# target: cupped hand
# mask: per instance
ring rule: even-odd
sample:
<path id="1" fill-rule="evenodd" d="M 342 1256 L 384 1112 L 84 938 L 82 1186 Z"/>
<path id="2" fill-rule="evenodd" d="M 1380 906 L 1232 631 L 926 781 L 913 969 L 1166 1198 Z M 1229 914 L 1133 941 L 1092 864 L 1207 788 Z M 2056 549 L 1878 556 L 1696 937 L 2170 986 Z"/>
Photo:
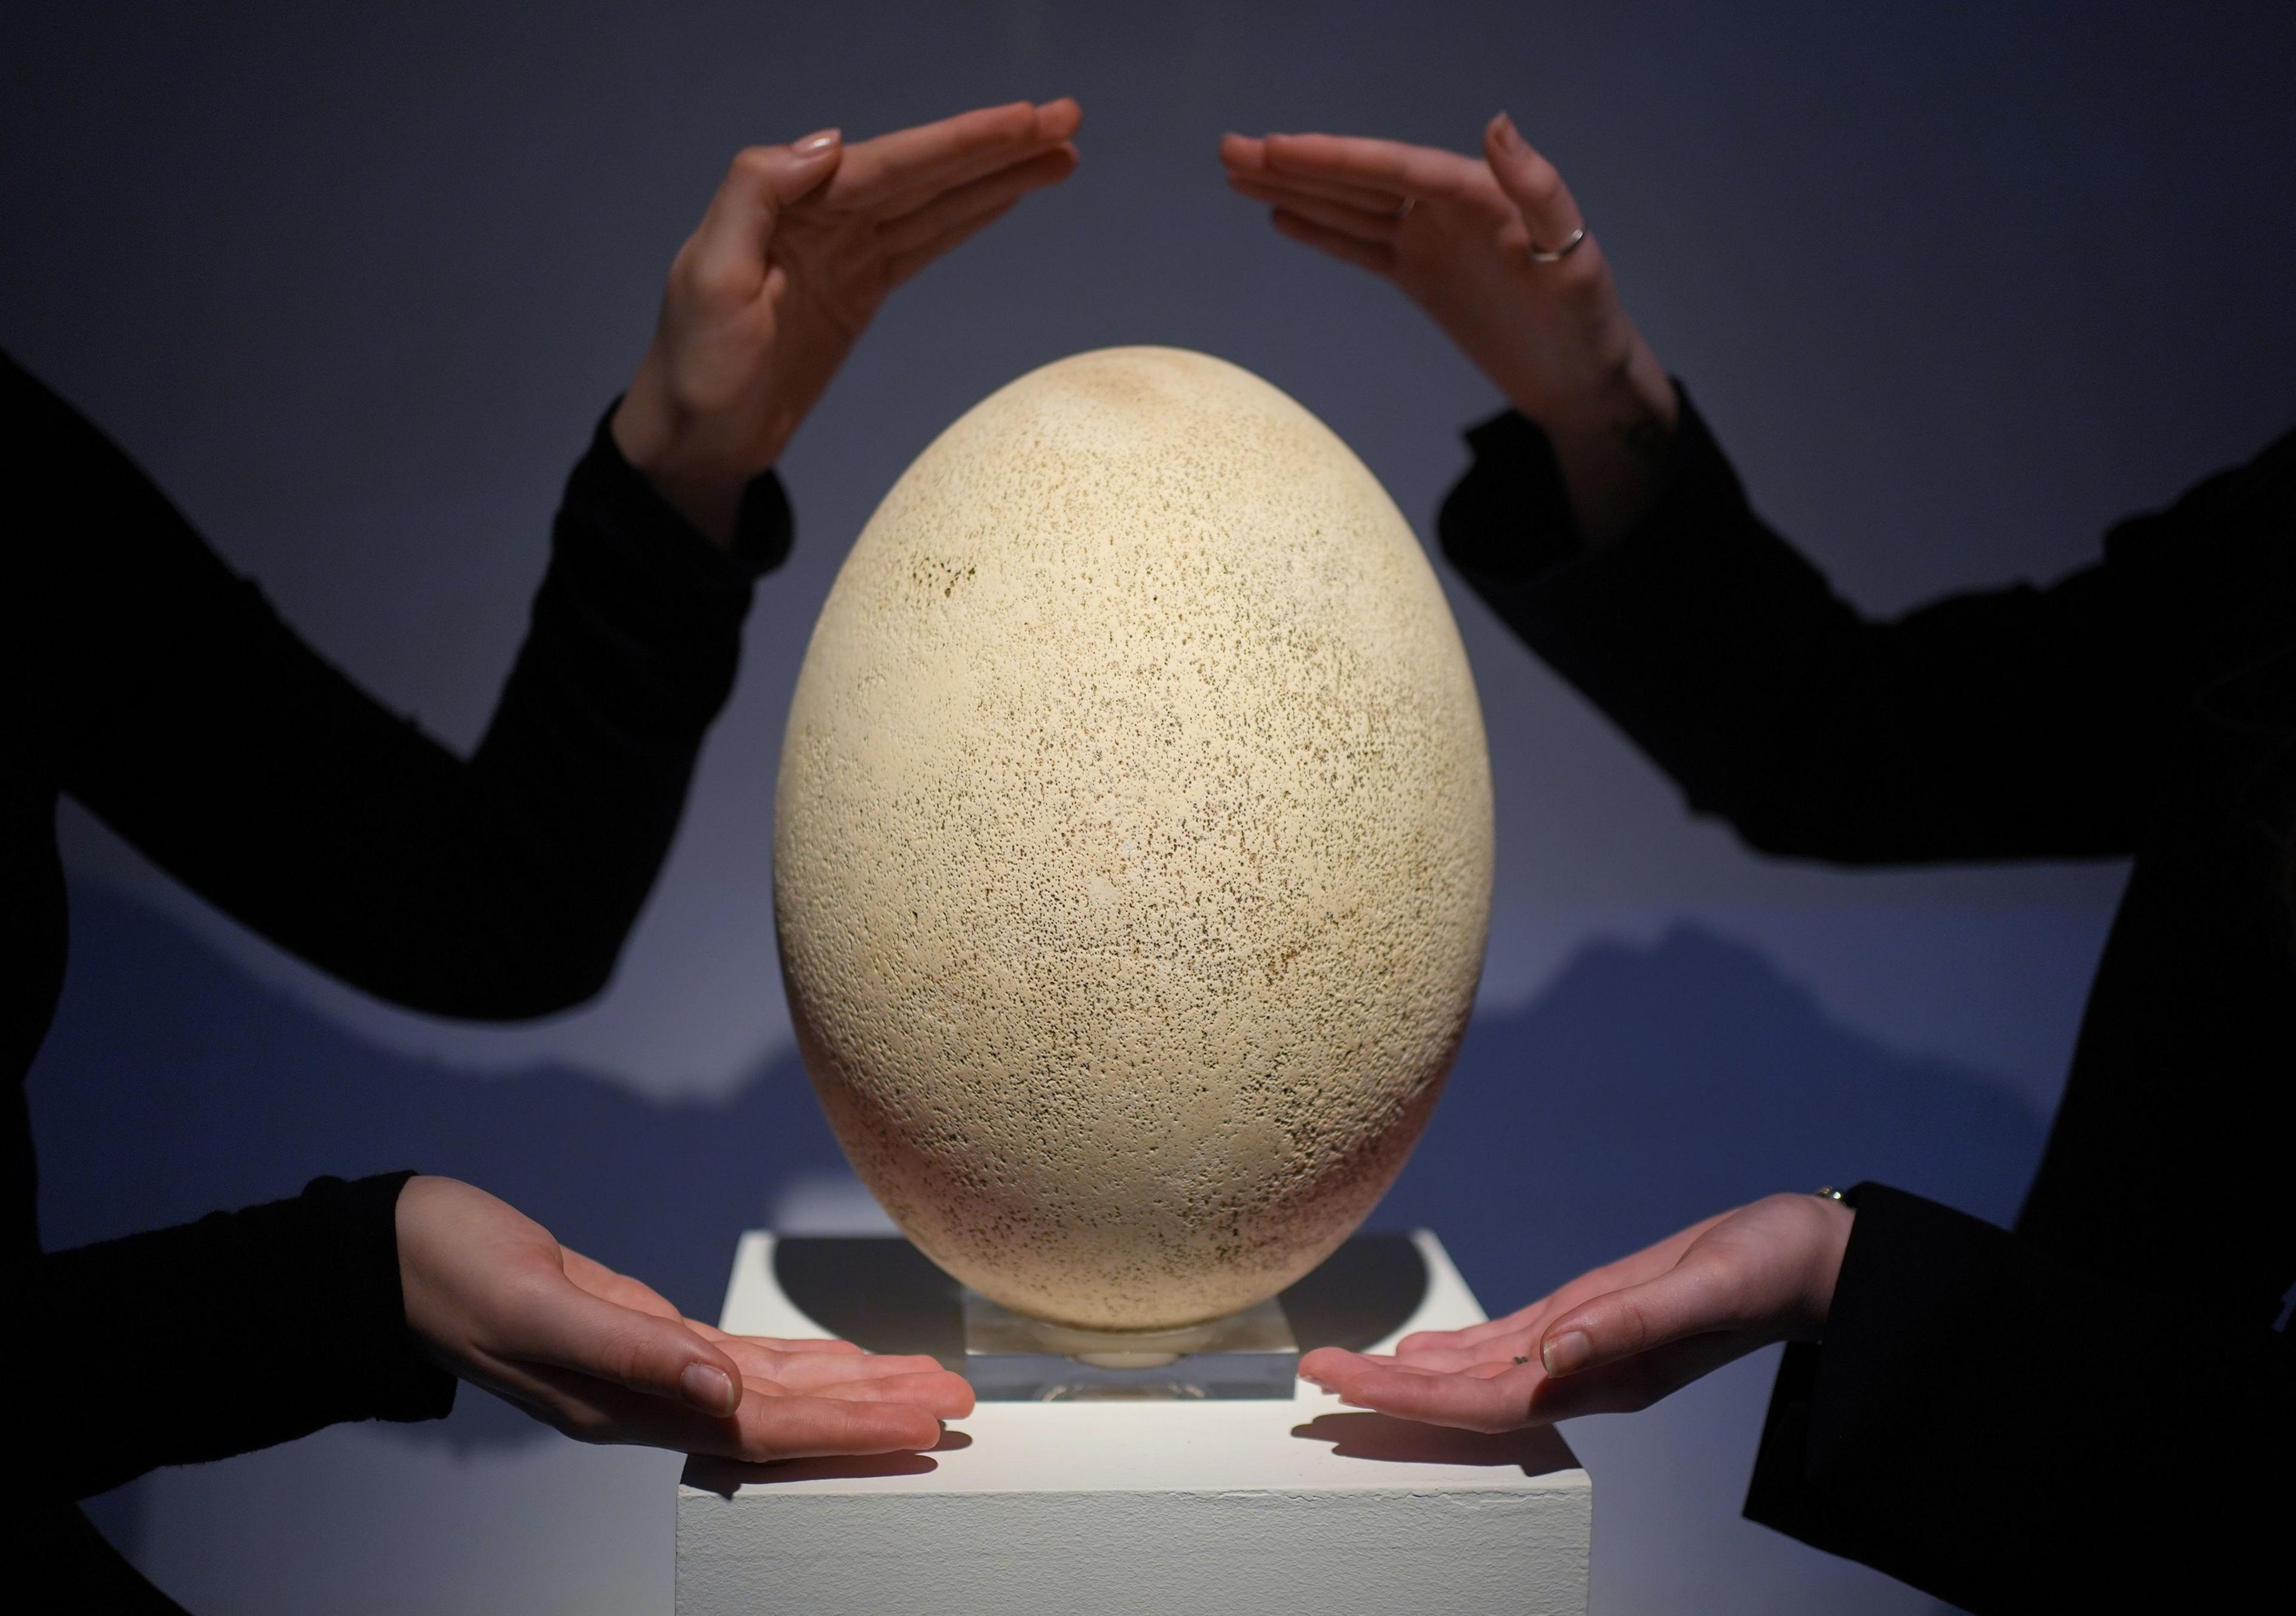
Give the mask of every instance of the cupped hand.
<path id="1" fill-rule="evenodd" d="M 736 156 L 698 228 L 673 260 L 653 339 L 611 425 L 622 454 L 713 540 L 729 543 L 743 487 L 775 462 L 890 291 L 1004 213 L 1028 193 L 1063 179 L 1074 168 L 1080 109 L 1067 99 L 989 108 L 847 145 L 833 129 L 786 145 L 749 148 Z"/>
<path id="2" fill-rule="evenodd" d="M 1326 1348 L 1305 1355 L 1300 1374 L 1351 1404 L 1427 1423 L 1493 1432 L 1593 1414 L 1638 1411 L 1718 1367 L 1778 1340 L 1817 1338 L 1826 1319 L 1854 1215 L 1839 1202 L 1808 1194 L 1779 1194 L 1700 1223 L 1609 1266 L 1595 1269 L 1510 1316 L 1456 1331 L 1419 1333 L 1403 1339 L 1393 1355 L 1368 1355 Z"/>
<path id="3" fill-rule="evenodd" d="M 562 1247 L 540 1226 L 490 1194 L 454 1179 L 417 1176 L 402 1189 L 396 1217 L 406 1321 L 435 1361 L 569 1435 L 589 1442 L 644 1445 L 749 1461 L 925 1450 L 939 1440 L 942 1422 L 971 1412 L 971 1387 L 928 1357 L 873 1356 L 848 1342 L 735 1336 L 689 1319 L 648 1286 Z"/>
<path id="4" fill-rule="evenodd" d="M 1546 431 L 1555 447 L 1582 528 L 1597 541 L 1624 529 L 1648 505 L 1678 409 L 1671 383 L 1625 309 L 1600 243 L 1590 233 L 1550 263 L 1531 255 L 1566 248 L 1587 224 L 1561 175 L 1500 115 L 1488 125 L 1480 158 L 1383 140 L 1318 134 L 1225 136 L 1219 152 L 1231 186 L 1271 206 L 1273 225 L 1285 235 L 1389 280 L 1420 307 L 1515 407 Z"/>

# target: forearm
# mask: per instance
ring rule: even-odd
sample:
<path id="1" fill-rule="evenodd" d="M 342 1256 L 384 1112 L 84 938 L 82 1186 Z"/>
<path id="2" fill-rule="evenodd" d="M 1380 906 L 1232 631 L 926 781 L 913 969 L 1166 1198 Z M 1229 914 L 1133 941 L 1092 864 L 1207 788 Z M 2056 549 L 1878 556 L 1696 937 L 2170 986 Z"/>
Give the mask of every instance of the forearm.
<path id="1" fill-rule="evenodd" d="M 1754 513 L 1720 448 L 1685 400 L 1660 484 L 1634 529 L 1599 548 L 1578 530 L 1556 446 L 1519 416 L 1502 417 L 1471 432 L 1477 463 L 1446 501 L 1440 526 L 1446 553 L 1504 621 L 1612 719 L 1682 787 L 1693 809 L 1727 820 L 1751 845 L 1767 852 L 1857 864 L 1984 857 L 2090 856 L 2122 850 L 2133 833 L 2135 757 L 2144 713 L 2121 685 L 2136 675 L 2083 621 L 2082 586 L 1964 596 L 1891 623 L 1867 620 Z"/>
<path id="2" fill-rule="evenodd" d="M 749 486 L 728 553 L 704 543 L 620 457 L 603 431 L 572 477 L 556 523 L 553 567 L 537 597 L 530 629 L 490 727 L 469 766 L 473 790 L 504 807 L 534 877 L 554 899 L 540 906 L 570 949 L 562 980 L 582 997 L 603 983 L 672 841 L 703 737 L 731 690 L 753 578 L 787 554 L 791 523 L 778 482 L 768 474 Z"/>
<path id="3" fill-rule="evenodd" d="M 8 1380 L 17 1399 L 11 1470 L 20 1503 L 42 1503 L 92 1496 L 157 1465 L 211 1459 L 276 1443 L 347 1419 L 434 1419 L 452 1406 L 454 1380 L 423 1358 L 404 1321 L 393 1209 L 406 1173 L 356 1181 L 318 1179 L 298 1198 L 33 1259 L 16 1277 Z"/>
<path id="4" fill-rule="evenodd" d="M 1866 626 L 1826 587 L 1824 578 L 1753 518 L 1736 478 L 1696 412 L 1682 406 L 1658 479 L 1633 529 L 1598 545 L 1581 527 L 1564 443 L 1518 414 L 1497 417 L 1469 433 L 1475 463 L 1447 499 L 1439 522 L 1445 552 L 1481 596 L 1528 645 L 1614 722 L 1681 787 L 1694 809 L 1724 818 L 1759 842 L 1780 840 L 1769 823 L 1782 808 L 1811 800 L 1810 771 L 1849 767 L 1846 736 L 1819 737 L 1810 705 L 1841 685 L 1827 665 L 1842 660 Z M 1839 847 L 1806 845 L 1773 849 L 1829 854 Z"/>
<path id="5" fill-rule="evenodd" d="M 381 998 L 439 1013 L 496 1019 L 543 1013 L 581 1002 L 604 983 L 670 842 L 703 734 L 730 689 L 752 576 L 786 552 L 791 523 L 776 483 L 753 484 L 734 553 L 720 552 L 694 532 L 603 444 L 603 434 L 571 477 L 531 628 L 485 742 L 467 762 L 394 717 L 316 655 L 174 516 L 149 542 L 124 546 L 143 565 L 138 582 L 169 600 L 120 645 L 133 672 L 116 696 L 62 724 L 64 786 L 175 875 L 274 941 Z M 109 642 L 91 637 L 83 656 L 101 661 Z"/>

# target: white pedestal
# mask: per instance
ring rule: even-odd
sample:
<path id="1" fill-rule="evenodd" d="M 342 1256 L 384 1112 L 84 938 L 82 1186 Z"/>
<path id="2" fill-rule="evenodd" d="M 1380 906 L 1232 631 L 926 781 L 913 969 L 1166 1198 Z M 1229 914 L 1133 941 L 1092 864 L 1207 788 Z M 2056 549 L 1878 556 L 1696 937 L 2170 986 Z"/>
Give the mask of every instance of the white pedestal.
<path id="1" fill-rule="evenodd" d="M 680 1616 L 746 1616 L 768 1612 L 821 1616 L 1127 1616 L 1315 1612 L 1319 1616 L 1584 1612 L 1591 1531 L 1591 1484 L 1560 1437 L 1549 1430 L 1492 1437 L 1423 1427 L 1352 1409 L 1302 1382 L 1292 1401 L 983 1403 L 930 1456 L 746 1466 L 690 1462 L 677 1500 L 676 1610 Z M 797 1337 L 835 1333 L 798 1308 L 776 1278 L 775 1235 L 752 1231 L 739 1244 L 721 1327 L 742 1333 Z M 1410 1238 L 1425 1267 L 1419 1304 L 1377 1347 L 1416 1328 L 1458 1328 L 1485 1317 L 1433 1235 L 1423 1230 Z M 844 1333 L 868 1346 L 916 1349 L 913 1341 L 875 1341 L 849 1323 Z"/>

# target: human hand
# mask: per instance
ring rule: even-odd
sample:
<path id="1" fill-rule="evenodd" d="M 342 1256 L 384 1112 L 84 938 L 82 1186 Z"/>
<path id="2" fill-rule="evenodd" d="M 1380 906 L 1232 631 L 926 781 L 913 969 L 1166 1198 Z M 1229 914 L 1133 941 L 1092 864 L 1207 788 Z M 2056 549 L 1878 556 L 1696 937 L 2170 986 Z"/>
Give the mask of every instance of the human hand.
<path id="1" fill-rule="evenodd" d="M 1589 1272 L 1511 1316 L 1460 1330 L 1419 1333 L 1403 1339 L 1391 1357 L 1320 1348 L 1301 1359 L 1300 1375 L 1354 1405 L 1432 1423 L 1493 1432 L 1598 1413 L 1636 1412 L 1728 1362 L 1778 1340 L 1816 1339 L 1823 1331 L 1855 1214 L 1839 1202 L 1809 1194 L 1778 1194 L 1700 1223 L 1621 1260 Z"/>
<path id="2" fill-rule="evenodd" d="M 974 1406 L 970 1386 L 928 1357 L 873 1356 L 848 1342 L 735 1336 L 689 1319 L 652 1289 L 560 1245 L 544 1228 L 491 1194 L 453 1179 L 417 1176 L 405 1185 L 396 1207 L 399 1261 L 407 1323 L 434 1361 L 579 1440 L 644 1445 L 749 1461 L 925 1450 L 939 1440 L 942 1419 L 962 1417 Z"/>
<path id="3" fill-rule="evenodd" d="M 1390 141 L 1316 134 L 1225 136 L 1219 152 L 1232 187 L 1273 207 L 1272 222 L 1282 234 L 1388 279 L 1420 307 L 1521 413 L 1543 427 L 1554 445 L 1582 530 L 1596 543 L 1626 530 L 1652 498 L 1678 409 L 1670 381 L 1626 312 L 1600 244 L 1590 234 L 1554 262 L 1533 262 L 1531 251 L 1562 250 L 1585 222 L 1561 176 L 1500 114 L 1487 128 L 1481 159 Z"/>
<path id="4" fill-rule="evenodd" d="M 699 226 L 673 260 L 654 336 L 611 424 L 618 447 L 665 497 L 718 544 L 730 543 L 742 488 L 775 462 L 890 291 L 1008 210 L 1024 193 L 1064 179 L 1078 161 L 1071 141 L 1082 117 L 1075 101 L 1063 99 L 1039 106 L 1023 103 L 980 111 L 847 145 L 832 129 L 783 146 L 751 147 L 737 155 Z"/>

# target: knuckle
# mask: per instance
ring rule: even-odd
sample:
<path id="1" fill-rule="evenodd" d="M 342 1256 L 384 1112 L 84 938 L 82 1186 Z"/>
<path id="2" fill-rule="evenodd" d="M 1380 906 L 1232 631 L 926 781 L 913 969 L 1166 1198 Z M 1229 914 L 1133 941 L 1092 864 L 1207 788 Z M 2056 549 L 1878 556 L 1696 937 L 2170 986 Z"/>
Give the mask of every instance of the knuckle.
<path id="1" fill-rule="evenodd" d="M 593 1446 L 612 1445 L 623 1440 L 619 1428 L 602 1412 L 586 1409 L 558 1423 L 557 1428 L 570 1439 Z"/>
<path id="2" fill-rule="evenodd" d="M 603 1362 L 610 1366 L 610 1372 L 627 1384 L 640 1386 L 674 1382 L 684 1365 L 646 1332 L 633 1329 L 618 1332 L 607 1347 Z"/>
<path id="3" fill-rule="evenodd" d="M 1572 253 L 1553 267 L 1559 272 L 1554 277 L 1559 294 L 1586 302 L 1591 307 L 1598 307 L 1609 295 L 1605 266 L 1588 251 L 1594 244 L 1590 238 L 1580 251 Z"/>
<path id="4" fill-rule="evenodd" d="M 674 285 L 683 288 L 698 288 L 705 276 L 705 258 L 697 240 L 690 237 L 672 258 L 668 279 Z"/>
<path id="5" fill-rule="evenodd" d="M 723 302 L 732 302 L 742 296 L 750 279 L 742 267 L 730 264 L 719 262 L 695 267 L 686 277 L 685 284 L 692 292 L 702 299 Z"/>
<path id="6" fill-rule="evenodd" d="M 1533 159 L 1523 165 L 1518 175 L 1518 190 L 1522 197 L 1536 205 L 1543 207 L 1558 201 L 1564 193 L 1560 172 L 1550 163 L 1542 159 Z"/>
<path id="7" fill-rule="evenodd" d="M 755 181 L 764 179 L 774 168 L 775 153 L 773 148 L 763 146 L 750 146 L 737 152 L 729 164 L 728 179 Z"/>

